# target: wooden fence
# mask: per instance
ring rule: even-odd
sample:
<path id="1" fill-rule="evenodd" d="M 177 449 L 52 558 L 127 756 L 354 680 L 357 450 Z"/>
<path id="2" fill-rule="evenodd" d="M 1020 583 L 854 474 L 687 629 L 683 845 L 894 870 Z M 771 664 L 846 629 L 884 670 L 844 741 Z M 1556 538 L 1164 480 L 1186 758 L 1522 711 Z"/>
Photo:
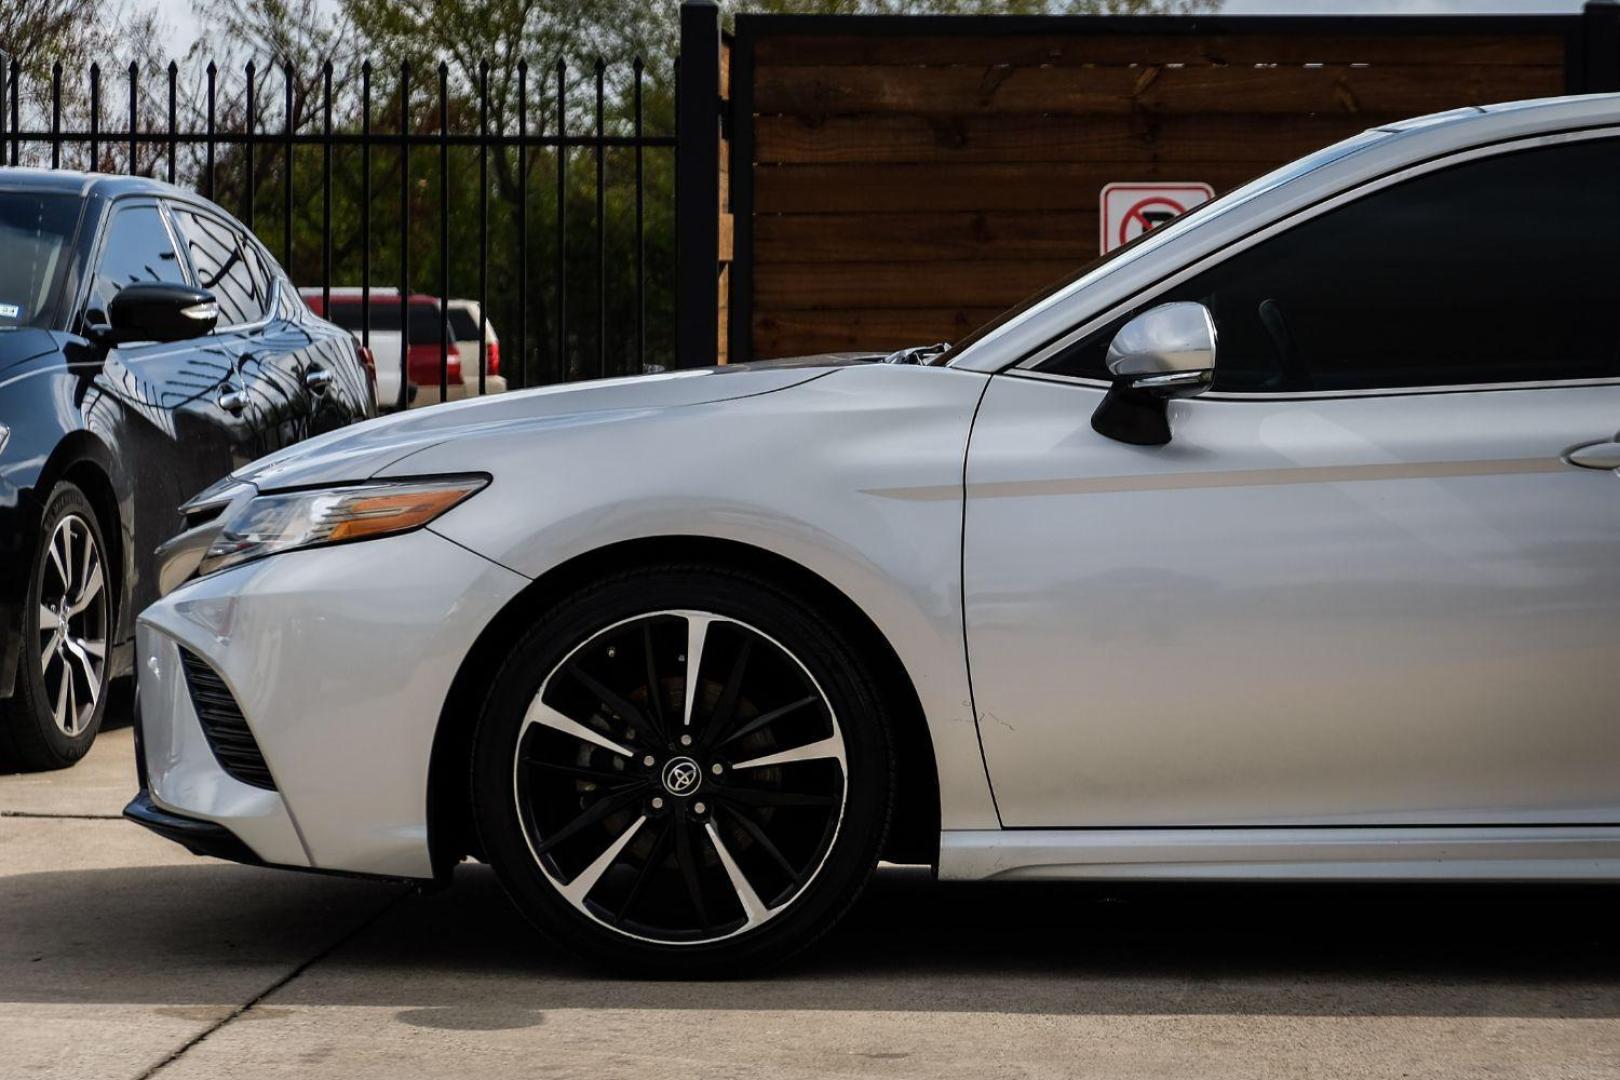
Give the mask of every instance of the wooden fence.
<path id="1" fill-rule="evenodd" d="M 718 303 L 732 361 L 853 348 L 885 349 L 954 338 L 1098 254 L 1099 192 L 1110 181 L 1200 181 L 1224 191 L 1293 158 L 1382 122 L 1468 105 L 1620 86 L 1620 7 L 1598 2 L 1570 16 L 1326 17 L 900 17 L 739 15 L 728 51 L 730 169 L 719 210 L 729 264 Z"/>

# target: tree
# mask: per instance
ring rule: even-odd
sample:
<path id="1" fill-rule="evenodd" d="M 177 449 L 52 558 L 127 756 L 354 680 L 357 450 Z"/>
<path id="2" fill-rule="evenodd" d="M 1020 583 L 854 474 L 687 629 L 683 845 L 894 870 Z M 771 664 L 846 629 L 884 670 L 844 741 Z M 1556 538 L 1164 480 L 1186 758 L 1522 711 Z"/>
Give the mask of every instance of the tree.
<path id="1" fill-rule="evenodd" d="M 126 4 L 108 12 L 102 0 L 12 0 L 0 5 L 0 52 L 8 55 L 6 102 L 16 90 L 20 122 L 27 127 L 45 130 L 55 107 L 62 131 L 87 129 L 90 109 L 90 70 L 96 65 L 102 84 L 103 118 L 111 114 L 110 101 L 120 77 L 127 80 L 128 70 L 110 61 L 130 41 L 136 45 L 129 62 L 156 72 L 155 52 L 164 36 L 163 24 L 154 7 L 139 3 Z M 63 162 L 110 170 L 129 168 L 127 143 L 108 142 L 93 163 L 82 146 L 67 146 L 68 155 L 82 155 L 82 160 Z M 136 109 L 144 124 L 152 122 L 151 102 L 141 95 Z M 30 146 L 28 160 L 44 162 L 50 159 L 43 147 Z"/>

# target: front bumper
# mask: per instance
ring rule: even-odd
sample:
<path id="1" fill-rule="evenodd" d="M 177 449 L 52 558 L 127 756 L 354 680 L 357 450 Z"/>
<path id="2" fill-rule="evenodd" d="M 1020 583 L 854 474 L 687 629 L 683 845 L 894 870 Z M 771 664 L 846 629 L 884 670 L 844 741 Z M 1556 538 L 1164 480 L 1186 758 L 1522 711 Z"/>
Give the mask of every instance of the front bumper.
<path id="1" fill-rule="evenodd" d="M 151 813 L 161 813 L 171 836 L 175 817 L 223 827 L 261 863 L 394 877 L 431 878 L 427 815 L 430 754 L 450 685 L 477 637 L 528 580 L 425 529 L 384 539 L 278 555 L 187 583 L 143 612 L 138 625 L 140 737 Z M 274 791 L 243 783 L 222 767 L 204 733 L 179 659 L 182 647 L 210 665 L 233 696 L 274 780 Z"/>

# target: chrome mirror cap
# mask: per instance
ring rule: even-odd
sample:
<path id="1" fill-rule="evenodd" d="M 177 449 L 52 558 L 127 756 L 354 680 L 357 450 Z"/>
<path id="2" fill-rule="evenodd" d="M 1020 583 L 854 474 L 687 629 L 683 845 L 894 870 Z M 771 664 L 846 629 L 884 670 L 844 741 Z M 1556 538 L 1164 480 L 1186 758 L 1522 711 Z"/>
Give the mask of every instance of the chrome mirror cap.
<path id="1" fill-rule="evenodd" d="M 1107 351 L 1106 365 L 1113 378 L 1133 389 L 1161 397 L 1188 397 L 1203 392 L 1211 385 L 1216 361 L 1216 331 L 1210 311 L 1202 304 L 1188 300 L 1158 305 L 1128 321 L 1114 336 Z"/>

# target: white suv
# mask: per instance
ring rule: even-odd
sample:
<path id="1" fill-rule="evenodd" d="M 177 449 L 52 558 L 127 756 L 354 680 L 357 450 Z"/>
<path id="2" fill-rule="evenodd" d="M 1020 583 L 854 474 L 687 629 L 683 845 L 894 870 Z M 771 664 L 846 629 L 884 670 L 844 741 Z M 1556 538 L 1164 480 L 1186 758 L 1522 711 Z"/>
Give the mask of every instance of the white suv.
<path id="1" fill-rule="evenodd" d="M 460 361 L 464 394 L 468 397 L 479 396 L 479 353 L 481 308 L 477 300 L 451 299 L 448 303 L 451 332 Z M 501 375 L 499 338 L 493 325 L 485 321 L 482 339 L 486 346 L 484 394 L 504 393 L 507 389 L 507 380 Z"/>

